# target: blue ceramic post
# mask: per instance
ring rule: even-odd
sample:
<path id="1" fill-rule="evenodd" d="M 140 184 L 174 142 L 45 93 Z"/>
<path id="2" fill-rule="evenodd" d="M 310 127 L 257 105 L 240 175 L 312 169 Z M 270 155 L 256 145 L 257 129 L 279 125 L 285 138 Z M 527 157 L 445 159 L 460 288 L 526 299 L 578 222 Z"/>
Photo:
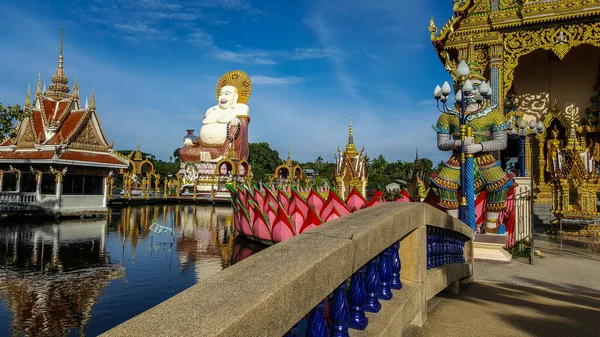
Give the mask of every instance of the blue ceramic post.
<path id="1" fill-rule="evenodd" d="M 392 274 L 391 269 L 391 247 L 387 247 L 380 255 L 380 261 L 378 270 L 379 274 L 380 284 L 378 298 L 385 300 L 390 300 L 393 296 L 390 285 L 391 281 Z"/>
<path id="2" fill-rule="evenodd" d="M 358 330 L 364 330 L 368 324 L 368 319 L 364 314 L 367 294 L 364 281 L 364 277 L 366 273 L 365 266 L 364 266 L 352 275 L 349 292 L 350 315 L 348 325 L 350 328 Z"/>
<path id="3" fill-rule="evenodd" d="M 331 337 L 349 337 L 348 331 L 349 309 L 348 303 L 346 295 L 346 290 L 347 286 L 345 280 L 334 292 L 330 308 L 330 316 L 332 324 L 331 331 Z"/>
<path id="4" fill-rule="evenodd" d="M 402 284 L 400 279 L 401 263 L 400 257 L 399 255 L 400 241 L 396 241 L 392 246 L 392 270 L 391 289 L 402 289 Z"/>
<path id="5" fill-rule="evenodd" d="M 329 337 L 329 332 L 326 321 L 324 313 L 324 308 L 326 304 L 326 300 L 324 300 L 320 303 L 311 311 L 310 316 L 309 325 L 307 333 L 307 337 Z"/>
<path id="6" fill-rule="evenodd" d="M 376 313 L 380 311 L 381 305 L 378 299 L 378 296 L 380 284 L 379 280 L 378 267 L 379 257 L 375 256 L 368 264 L 368 268 L 366 278 L 366 285 L 367 299 L 365 305 L 365 311 L 370 312 Z"/>

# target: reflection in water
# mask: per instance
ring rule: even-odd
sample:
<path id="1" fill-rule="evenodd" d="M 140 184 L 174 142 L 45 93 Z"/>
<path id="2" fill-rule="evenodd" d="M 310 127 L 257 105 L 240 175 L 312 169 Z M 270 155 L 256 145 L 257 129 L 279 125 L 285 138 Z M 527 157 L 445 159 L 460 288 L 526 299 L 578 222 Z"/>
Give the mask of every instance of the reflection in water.
<path id="1" fill-rule="evenodd" d="M 123 275 L 123 268 L 111 262 L 105 250 L 105 239 L 106 221 L 73 221 L 59 225 L 31 226 L 22 224 L 17 227 L 2 227 L 0 233 L 0 297 L 7 302 L 7 309 L 12 312 L 12 332 L 16 335 L 38 336 L 49 335 L 67 335 L 70 329 L 80 329 L 88 323 L 91 317 L 92 308 L 97 302 L 102 289 L 106 287 L 110 281 Z"/>
<path id="2" fill-rule="evenodd" d="M 231 207 L 160 205 L 113 209 L 106 219 L 62 221 L 58 223 L 0 223 L 0 336 L 62 336 L 97 335 L 177 294 L 200 280 L 205 279 L 263 247 L 250 245 L 245 241 L 235 240 Z M 156 233 L 150 230 L 153 223 L 173 229 L 172 233 Z"/>

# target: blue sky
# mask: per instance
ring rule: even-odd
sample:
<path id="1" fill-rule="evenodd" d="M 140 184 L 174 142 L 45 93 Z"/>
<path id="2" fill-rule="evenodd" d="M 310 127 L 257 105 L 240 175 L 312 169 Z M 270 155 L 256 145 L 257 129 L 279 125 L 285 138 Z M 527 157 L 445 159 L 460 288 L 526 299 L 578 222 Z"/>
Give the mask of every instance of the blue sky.
<path id="1" fill-rule="evenodd" d="M 389 160 L 413 160 L 416 147 L 421 155 L 437 161 L 449 155 L 437 150 L 431 124 L 435 123 L 439 114 L 432 98 L 433 86 L 451 78 L 443 69 L 430 42 L 427 26 L 432 15 L 440 27 L 452 16 L 452 0 L 290 0 L 284 1 L 262 0 L 100 0 L 80 1 L 4 0 L 0 5 L 1 14 L 0 101 L 5 104 L 23 104 L 29 82 L 34 90 L 39 72 L 47 85 L 57 65 L 60 28 L 65 27 L 64 59 L 65 69 L 71 85 L 79 78 L 81 97 L 89 96 L 93 88 L 101 122 L 110 141 L 115 140 L 117 149 L 134 148 L 140 137 L 143 150 L 166 160 L 181 143 L 187 128 L 199 130 L 205 109 L 216 104 L 215 87 L 220 76 L 230 70 L 239 69 L 248 73 L 254 83 L 249 103 L 251 111 L 250 142 L 268 142 L 284 157 L 289 146 L 294 160 L 313 161 L 318 155 L 331 162 L 338 145 L 343 148 L 347 140 L 349 118 L 353 117 L 355 144 L 364 146 L 370 157 L 382 154 Z"/>

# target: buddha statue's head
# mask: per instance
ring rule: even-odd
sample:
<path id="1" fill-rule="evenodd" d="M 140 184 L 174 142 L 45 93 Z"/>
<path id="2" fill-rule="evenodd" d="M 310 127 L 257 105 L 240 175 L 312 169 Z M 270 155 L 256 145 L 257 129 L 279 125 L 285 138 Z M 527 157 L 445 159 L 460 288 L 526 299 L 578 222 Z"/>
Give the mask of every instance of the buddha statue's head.
<path id="1" fill-rule="evenodd" d="M 228 109 L 237 103 L 238 98 L 238 94 L 237 89 L 233 86 L 226 85 L 228 86 L 222 86 L 218 100 L 218 104 L 221 109 Z"/>
<path id="2" fill-rule="evenodd" d="M 551 132 L 552 138 L 554 139 L 558 139 L 559 133 L 558 129 L 556 127 L 556 125 L 555 125 Z"/>

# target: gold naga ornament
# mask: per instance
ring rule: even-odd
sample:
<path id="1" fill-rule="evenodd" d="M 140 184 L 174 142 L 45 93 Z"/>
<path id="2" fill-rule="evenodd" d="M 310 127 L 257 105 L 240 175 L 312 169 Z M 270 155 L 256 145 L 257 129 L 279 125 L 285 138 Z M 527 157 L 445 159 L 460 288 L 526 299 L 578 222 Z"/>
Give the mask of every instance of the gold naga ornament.
<path id="1" fill-rule="evenodd" d="M 247 104 L 252 90 L 252 85 L 251 81 L 249 77 L 244 71 L 238 70 L 233 70 L 223 75 L 218 82 L 216 89 L 216 97 L 218 101 L 221 90 L 224 86 L 232 86 L 237 89 L 238 97 L 238 103 Z"/>

